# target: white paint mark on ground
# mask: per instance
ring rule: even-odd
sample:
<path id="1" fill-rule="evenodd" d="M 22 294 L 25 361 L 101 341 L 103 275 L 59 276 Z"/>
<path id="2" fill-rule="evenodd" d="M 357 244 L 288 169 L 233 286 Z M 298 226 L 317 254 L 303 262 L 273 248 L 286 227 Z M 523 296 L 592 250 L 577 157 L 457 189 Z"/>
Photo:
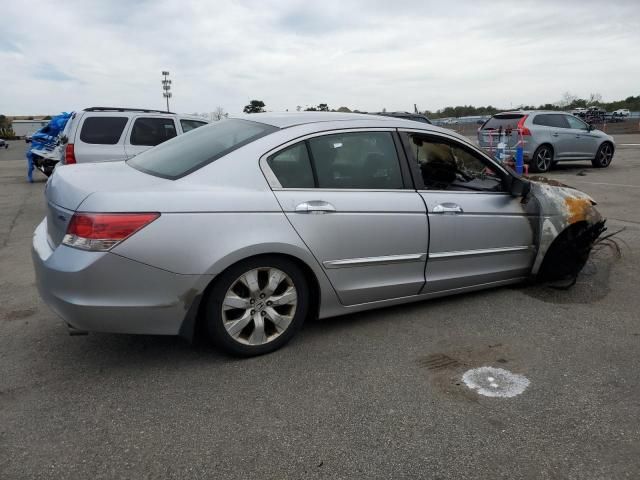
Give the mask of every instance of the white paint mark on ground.
<path id="1" fill-rule="evenodd" d="M 595 182 L 588 182 L 576 180 L 572 180 L 572 183 L 595 185 L 610 186 L 617 187 L 636 188 L 640 188 L 640 185 L 636 185 L 622 184 L 617 183 Z"/>
<path id="2" fill-rule="evenodd" d="M 516 374 L 504 369 L 485 366 L 478 368 L 469 370 L 463 374 L 462 380 L 468 388 L 475 390 L 481 395 L 492 397 L 513 397 L 523 393 L 530 383 L 528 379 L 522 375 Z"/>

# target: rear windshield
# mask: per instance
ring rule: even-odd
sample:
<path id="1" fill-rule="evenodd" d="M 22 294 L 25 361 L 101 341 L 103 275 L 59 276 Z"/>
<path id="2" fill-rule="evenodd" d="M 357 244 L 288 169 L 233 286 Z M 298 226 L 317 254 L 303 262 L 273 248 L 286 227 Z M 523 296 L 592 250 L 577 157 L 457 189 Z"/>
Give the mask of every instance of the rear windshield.
<path id="1" fill-rule="evenodd" d="M 489 119 L 482 127 L 483 130 L 500 129 L 504 130 L 508 128 L 515 129 L 519 121 L 524 115 L 520 114 L 500 114 L 502 115 L 497 115 Z"/>
<path id="2" fill-rule="evenodd" d="M 272 126 L 247 120 L 233 119 L 225 119 L 193 130 L 187 133 L 174 138 L 156 147 L 146 151 L 127 161 L 130 166 L 149 174 L 169 179 L 175 179 L 185 176 L 243 146 L 279 129 Z"/>

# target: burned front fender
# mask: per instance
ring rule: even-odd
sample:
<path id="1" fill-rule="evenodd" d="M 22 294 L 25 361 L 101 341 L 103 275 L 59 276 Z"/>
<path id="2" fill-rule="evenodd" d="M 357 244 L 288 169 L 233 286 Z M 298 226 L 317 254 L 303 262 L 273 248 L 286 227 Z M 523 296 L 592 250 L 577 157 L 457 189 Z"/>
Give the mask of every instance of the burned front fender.
<path id="1" fill-rule="evenodd" d="M 596 203 L 589 195 L 559 182 L 541 177 L 532 177 L 530 190 L 524 199 L 525 209 L 534 223 L 533 227 L 537 240 L 537 252 L 532 270 L 533 275 L 539 275 L 545 258 L 556 240 L 554 257 L 567 259 L 568 265 L 558 266 L 559 271 L 575 269 L 573 273 L 577 274 L 584 264 L 591 248 L 599 236 L 605 229 L 605 220 L 595 207 Z"/>

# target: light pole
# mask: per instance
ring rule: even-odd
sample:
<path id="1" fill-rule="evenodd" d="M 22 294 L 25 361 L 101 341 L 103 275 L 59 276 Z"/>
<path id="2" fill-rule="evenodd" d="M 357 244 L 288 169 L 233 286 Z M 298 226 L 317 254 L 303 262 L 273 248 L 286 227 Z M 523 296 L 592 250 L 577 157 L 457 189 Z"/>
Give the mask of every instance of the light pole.
<path id="1" fill-rule="evenodd" d="M 167 108 L 167 112 L 169 112 L 169 98 L 173 97 L 171 91 L 170 93 L 171 88 L 171 84 L 172 82 L 168 77 L 170 73 L 169 71 L 162 71 L 162 76 L 163 74 L 164 78 L 162 81 L 163 97 L 167 98 L 166 99 Z"/>

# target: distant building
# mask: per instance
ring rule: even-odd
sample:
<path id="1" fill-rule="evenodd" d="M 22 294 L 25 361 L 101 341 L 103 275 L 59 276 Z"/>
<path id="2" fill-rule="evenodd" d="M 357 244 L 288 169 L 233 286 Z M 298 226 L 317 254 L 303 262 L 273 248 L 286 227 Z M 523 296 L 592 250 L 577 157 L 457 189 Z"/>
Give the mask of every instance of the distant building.
<path id="1" fill-rule="evenodd" d="M 14 132 L 17 137 L 24 137 L 29 134 L 31 134 L 40 129 L 49 123 L 49 120 L 13 120 L 11 125 Z"/>

